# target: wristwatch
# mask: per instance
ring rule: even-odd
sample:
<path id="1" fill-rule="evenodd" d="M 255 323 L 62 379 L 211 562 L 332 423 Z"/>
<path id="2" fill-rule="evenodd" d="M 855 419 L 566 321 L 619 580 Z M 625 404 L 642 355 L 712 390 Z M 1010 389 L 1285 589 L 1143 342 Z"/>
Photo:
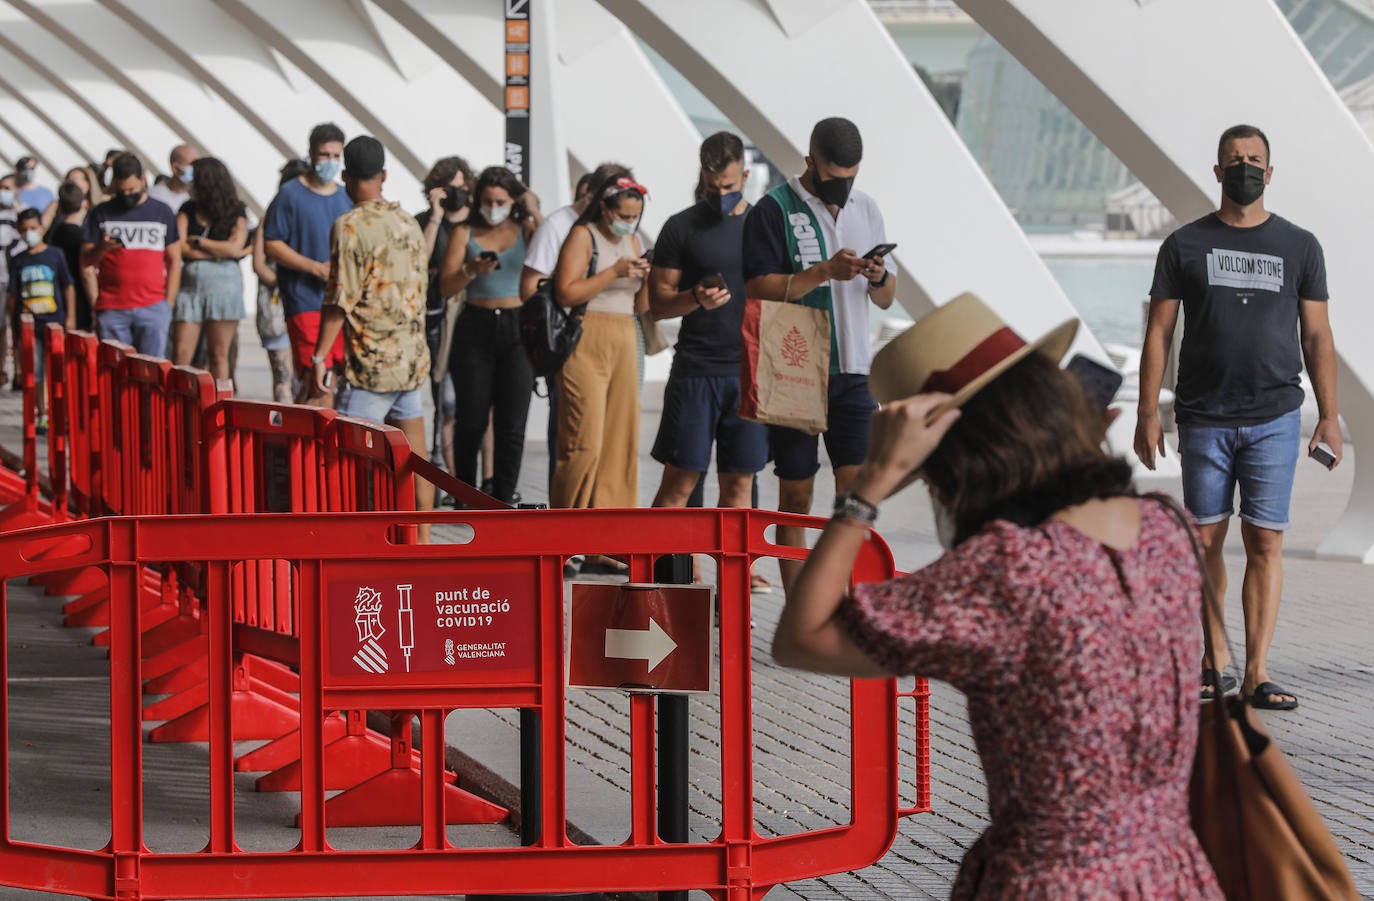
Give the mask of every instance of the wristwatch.
<path id="1" fill-rule="evenodd" d="M 879 289 L 886 285 L 890 276 L 890 272 L 885 269 L 882 278 L 876 282 L 870 280 L 869 282 L 870 288 Z"/>
<path id="2" fill-rule="evenodd" d="M 311 363 L 315 365 L 321 365 L 327 363 L 327 358 L 319 355 L 311 354 L 310 359 Z"/>
<path id="3" fill-rule="evenodd" d="M 838 518 L 847 519 L 864 526 L 872 528 L 876 521 L 878 510 L 876 506 L 853 492 L 846 491 L 836 497 L 832 514 L 832 518 Z"/>

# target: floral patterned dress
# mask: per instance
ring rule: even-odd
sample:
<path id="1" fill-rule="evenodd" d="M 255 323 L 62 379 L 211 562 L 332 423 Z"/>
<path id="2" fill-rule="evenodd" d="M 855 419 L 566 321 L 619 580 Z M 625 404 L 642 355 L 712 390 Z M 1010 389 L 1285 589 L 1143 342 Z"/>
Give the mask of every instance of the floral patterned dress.
<path id="1" fill-rule="evenodd" d="M 998 520 L 917 574 L 858 588 L 838 614 L 856 644 L 890 672 L 942 679 L 967 694 L 970 722 L 987 779 L 991 824 L 965 857 L 951 896 L 956 899 L 1221 899 L 1213 872 L 1190 826 L 1187 794 L 1198 728 L 1197 682 L 1201 655 L 1200 579 L 1189 540 L 1172 514 L 1155 501 L 1141 500 L 1141 535 L 1127 551 L 1111 550 L 1058 519 L 1028 529 Z"/>

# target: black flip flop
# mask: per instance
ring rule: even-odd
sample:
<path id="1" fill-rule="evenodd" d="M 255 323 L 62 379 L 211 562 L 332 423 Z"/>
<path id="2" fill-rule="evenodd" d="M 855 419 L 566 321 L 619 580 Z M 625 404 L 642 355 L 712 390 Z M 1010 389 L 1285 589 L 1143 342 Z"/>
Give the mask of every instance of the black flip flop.
<path id="1" fill-rule="evenodd" d="M 1201 683 L 1201 700 L 1206 701 L 1214 700 L 1217 694 L 1217 688 L 1215 678 L 1215 671 L 1209 670 L 1204 670 Z M 1239 688 L 1239 680 L 1228 669 L 1221 673 L 1220 681 L 1221 685 L 1221 696 L 1229 697 L 1237 693 Z"/>
<path id="2" fill-rule="evenodd" d="M 1276 710 L 1293 710 L 1299 705 L 1294 694 L 1271 681 L 1267 681 L 1258 685 L 1249 698 L 1251 705 L 1257 709 Z M 1269 700 L 1274 697 L 1289 698 L 1292 700 Z"/>

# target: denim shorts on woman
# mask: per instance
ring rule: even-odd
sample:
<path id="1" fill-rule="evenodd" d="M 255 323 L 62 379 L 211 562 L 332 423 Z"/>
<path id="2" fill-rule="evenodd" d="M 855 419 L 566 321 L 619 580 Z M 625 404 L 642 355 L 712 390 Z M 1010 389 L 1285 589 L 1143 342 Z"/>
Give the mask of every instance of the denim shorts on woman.
<path id="1" fill-rule="evenodd" d="M 243 318 L 246 314 L 240 265 L 237 261 L 223 260 L 192 260 L 183 265 L 182 278 L 173 311 L 173 322 L 235 321 Z"/>
<path id="2" fill-rule="evenodd" d="M 1288 527 L 1291 492 L 1301 443 L 1301 410 L 1297 409 L 1266 422 L 1240 427 L 1179 424 L 1179 441 L 1185 505 L 1200 526 L 1220 522 L 1232 516 L 1235 487 L 1240 487 L 1240 515 L 1243 521 L 1261 528 L 1282 531 Z"/>

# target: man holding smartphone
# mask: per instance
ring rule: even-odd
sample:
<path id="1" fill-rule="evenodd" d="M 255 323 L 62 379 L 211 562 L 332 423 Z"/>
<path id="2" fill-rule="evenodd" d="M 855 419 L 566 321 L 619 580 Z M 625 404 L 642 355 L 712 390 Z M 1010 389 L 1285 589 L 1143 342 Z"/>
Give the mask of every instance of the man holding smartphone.
<path id="1" fill-rule="evenodd" d="M 1222 600 L 1228 579 L 1222 552 L 1238 484 L 1246 564 L 1242 592 L 1246 637 L 1246 658 L 1241 689 L 1258 709 L 1293 709 L 1298 697 L 1270 680 L 1266 661 L 1275 630 L 1282 587 L 1282 540 L 1289 521 L 1289 501 L 1301 444 L 1301 368 L 1307 363 L 1320 416 L 1308 446 L 1309 454 L 1325 443 L 1330 449 L 1328 469 L 1338 464 L 1343 450 L 1338 418 L 1336 353 L 1328 316 L 1328 296 L 1322 247 L 1312 234 L 1265 209 L 1263 193 L 1272 175 L 1268 138 L 1256 127 L 1241 124 L 1222 133 L 1214 173 L 1223 190 L 1219 210 L 1176 230 L 1160 246 L 1141 361 L 1136 453 L 1150 470 L 1165 447 L 1157 406 L 1165 362 L 1181 304 L 1186 312 L 1175 404 L 1185 504 L 1198 523 L 1209 575 Z M 1204 673 L 1203 698 L 1232 693 L 1238 688 L 1220 632 L 1214 638 L 1223 671 L 1220 686 Z"/>
<path id="2" fill-rule="evenodd" d="M 869 303 L 888 310 L 895 298 L 896 268 L 882 251 L 887 241 L 883 218 L 874 199 L 853 187 L 862 159 L 862 140 L 858 128 L 849 120 L 837 117 L 821 120 L 811 132 L 805 172 L 769 193 L 750 212 L 744 228 L 743 267 L 750 298 L 803 304 L 829 311 L 831 328 L 831 358 L 825 443 L 833 470 L 837 498 L 847 491 L 867 453 L 870 415 L 876 407 L 867 385 L 870 362 Z M 794 429 L 769 425 L 771 448 L 780 485 L 779 508 L 782 512 L 810 513 L 816 474 L 819 469 L 819 438 Z M 779 544 L 804 547 L 804 531 L 790 527 L 779 529 Z M 786 589 L 801 565 L 795 561 L 779 562 Z"/>
<path id="3" fill-rule="evenodd" d="M 649 284 L 651 308 L 657 318 L 683 317 L 664 398 L 663 413 L 651 456 L 665 467 L 653 505 L 657 507 L 685 507 L 702 475 L 709 469 L 711 452 L 715 444 L 720 507 L 751 507 L 753 479 L 769 459 L 766 427 L 738 417 L 745 289 L 742 262 L 743 227 L 750 207 L 742 192 L 748 177 L 742 140 L 730 132 L 717 132 L 701 144 L 698 203 L 673 215 L 666 223 L 655 246 Z M 763 590 L 767 583 L 759 579 L 754 588 Z"/>

